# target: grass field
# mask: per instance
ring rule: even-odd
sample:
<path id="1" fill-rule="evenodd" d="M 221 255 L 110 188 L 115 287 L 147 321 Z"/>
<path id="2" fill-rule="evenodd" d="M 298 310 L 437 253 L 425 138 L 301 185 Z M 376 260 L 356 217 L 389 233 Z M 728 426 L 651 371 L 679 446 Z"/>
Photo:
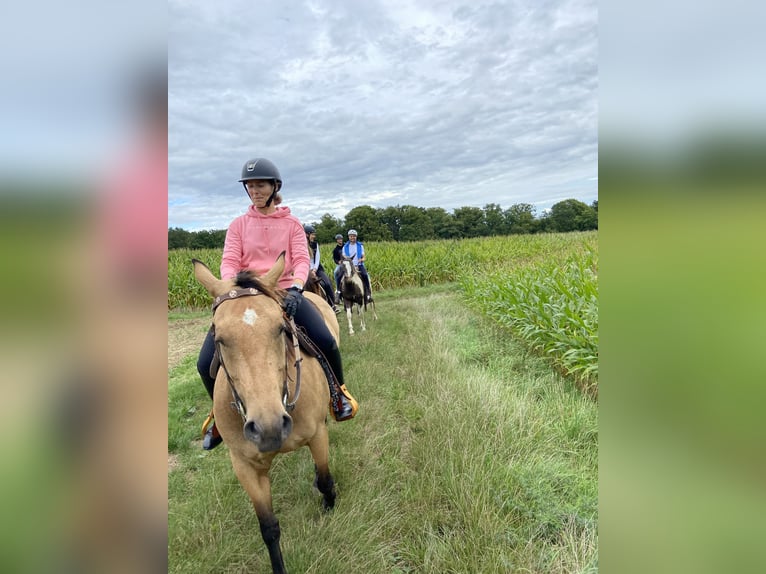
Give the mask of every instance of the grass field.
<path id="1" fill-rule="evenodd" d="M 379 321 L 370 323 L 367 332 L 350 337 L 341 329 L 344 366 L 349 389 L 360 402 L 360 413 L 352 422 L 330 423 L 331 465 L 339 490 L 336 508 L 326 515 L 312 486 L 313 465 L 307 448 L 278 458 L 271 474 L 275 509 L 282 525 L 282 545 L 288 570 L 297 573 L 426 573 L 589 572 L 597 570 L 597 408 L 593 398 L 577 389 L 574 376 L 563 377 L 550 361 L 475 306 L 457 282 L 422 288 L 390 288 L 377 293 Z M 177 312 L 170 315 L 170 329 L 181 325 L 190 335 L 189 355 L 180 354 L 169 371 L 169 573 L 223 573 L 270 572 L 269 562 L 252 506 L 233 474 L 225 445 L 209 453 L 200 450 L 199 427 L 211 404 L 195 370 L 196 353 L 210 318 L 204 313 Z"/>

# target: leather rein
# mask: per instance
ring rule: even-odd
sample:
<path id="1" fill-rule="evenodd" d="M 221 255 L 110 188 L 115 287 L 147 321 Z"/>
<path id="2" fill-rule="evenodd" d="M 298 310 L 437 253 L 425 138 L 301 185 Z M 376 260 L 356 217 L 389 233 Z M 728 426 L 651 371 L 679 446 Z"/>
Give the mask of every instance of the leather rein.
<path id="1" fill-rule="evenodd" d="M 285 372 L 285 378 L 283 382 L 282 401 L 286 411 L 291 412 L 294 408 L 300 395 L 301 385 L 301 368 L 302 358 L 300 354 L 300 347 L 297 330 L 294 319 L 283 313 L 283 330 L 291 335 L 293 345 L 295 360 L 294 366 L 296 371 L 295 389 L 291 402 L 289 398 L 287 359 L 287 352 L 285 356 L 286 365 Z M 212 370 L 217 370 L 216 362 L 224 369 L 233 397 L 232 405 L 242 418 L 243 422 L 246 421 L 246 412 L 244 403 L 234 387 L 231 377 L 223 360 L 220 345 L 216 342 L 214 359 L 211 368 L 211 375 L 215 376 Z M 264 293 L 255 288 L 230 289 L 226 294 L 215 297 L 212 307 L 213 315 L 219 305 L 225 301 L 245 296 L 252 296 L 263 295 Z M 216 328 L 213 321 L 212 329 Z"/>

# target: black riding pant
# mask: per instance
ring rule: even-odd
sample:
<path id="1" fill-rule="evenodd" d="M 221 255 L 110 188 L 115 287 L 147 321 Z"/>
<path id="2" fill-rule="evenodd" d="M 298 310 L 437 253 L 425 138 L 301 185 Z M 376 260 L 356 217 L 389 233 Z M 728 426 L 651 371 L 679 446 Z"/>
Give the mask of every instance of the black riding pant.
<path id="1" fill-rule="evenodd" d="M 317 277 L 322 288 L 325 294 L 325 296 L 331 306 L 335 304 L 335 297 L 334 290 L 332 282 L 326 273 L 323 267 L 319 266 L 316 272 Z"/>
<path id="2" fill-rule="evenodd" d="M 341 385 L 344 384 L 342 364 L 340 352 L 336 342 L 324 321 L 320 313 L 310 301 L 304 299 L 298 309 L 294 318 L 296 325 L 303 328 L 309 337 L 317 346 L 327 359 L 329 364 Z M 215 381 L 215 377 L 210 375 L 210 369 L 215 351 L 214 334 L 212 328 L 207 334 L 202 346 L 197 363 L 197 370 L 212 400 Z"/>

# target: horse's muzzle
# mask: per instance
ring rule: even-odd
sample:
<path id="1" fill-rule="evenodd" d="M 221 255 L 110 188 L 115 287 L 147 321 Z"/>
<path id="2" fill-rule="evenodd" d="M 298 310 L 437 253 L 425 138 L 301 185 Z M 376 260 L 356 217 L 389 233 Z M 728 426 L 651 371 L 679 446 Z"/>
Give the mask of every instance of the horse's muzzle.
<path id="1" fill-rule="evenodd" d="M 292 419 L 288 414 L 284 414 L 276 419 L 273 424 L 259 424 L 253 419 L 248 420 L 244 425 L 243 432 L 246 439 L 254 443 L 261 452 L 271 452 L 278 451 L 292 431 Z"/>

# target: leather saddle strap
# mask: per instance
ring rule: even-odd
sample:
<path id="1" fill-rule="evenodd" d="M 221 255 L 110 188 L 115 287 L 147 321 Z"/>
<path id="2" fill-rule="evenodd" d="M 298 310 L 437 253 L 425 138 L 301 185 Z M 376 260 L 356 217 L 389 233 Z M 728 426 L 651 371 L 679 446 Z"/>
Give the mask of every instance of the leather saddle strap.
<path id="1" fill-rule="evenodd" d="M 307 335 L 302 327 L 297 327 L 298 336 L 301 346 L 307 354 L 316 358 L 322 367 L 328 380 L 330 389 L 331 399 L 335 405 L 338 401 L 338 393 L 341 392 L 340 384 L 327 359 L 321 351 Z"/>

